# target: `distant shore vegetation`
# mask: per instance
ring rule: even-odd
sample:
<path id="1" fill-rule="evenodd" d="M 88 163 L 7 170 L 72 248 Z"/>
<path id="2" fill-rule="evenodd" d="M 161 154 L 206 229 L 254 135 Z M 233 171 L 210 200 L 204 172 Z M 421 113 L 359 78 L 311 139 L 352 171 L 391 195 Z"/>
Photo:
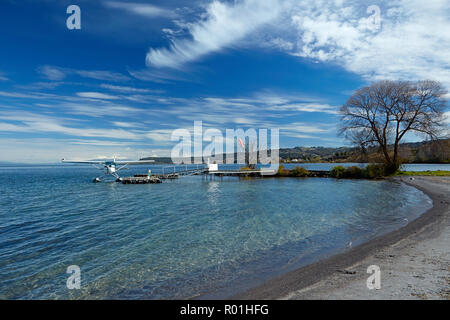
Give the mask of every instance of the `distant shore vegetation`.
<path id="1" fill-rule="evenodd" d="M 297 147 L 293 148 L 286 148 L 280 149 L 280 162 L 285 163 L 374 163 L 383 162 L 383 158 L 379 155 L 379 150 L 377 147 L 367 148 L 363 154 L 360 148 L 354 147 L 341 147 L 337 148 L 327 147 Z M 443 164 L 450 163 L 450 139 L 440 139 L 440 140 L 409 143 L 404 143 L 399 146 L 399 158 L 401 163 L 424 163 Z"/>
<path id="2" fill-rule="evenodd" d="M 279 166 L 276 176 L 279 177 L 329 177 L 339 179 L 381 179 L 393 176 L 450 176 L 450 171 L 423 171 L 419 172 L 413 171 L 398 171 L 394 173 L 390 173 L 385 164 L 369 164 L 363 168 L 356 166 L 345 167 L 343 166 L 334 166 L 329 172 L 325 171 L 321 172 L 313 171 L 315 170 L 310 171 L 300 166 L 297 166 L 292 169 L 287 169 L 282 165 Z"/>

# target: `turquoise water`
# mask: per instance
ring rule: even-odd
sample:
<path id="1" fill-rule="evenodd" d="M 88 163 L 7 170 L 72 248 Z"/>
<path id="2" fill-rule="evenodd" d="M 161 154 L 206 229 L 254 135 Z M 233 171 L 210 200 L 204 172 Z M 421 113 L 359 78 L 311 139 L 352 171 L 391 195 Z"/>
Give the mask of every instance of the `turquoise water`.
<path id="1" fill-rule="evenodd" d="M 125 185 L 114 183 L 91 183 L 92 178 L 98 175 L 98 171 L 90 167 L 66 166 L 44 166 L 40 167 L 0 167 L 0 299 L 105 299 L 161 299 L 207 297 L 224 297 L 255 285 L 265 280 L 316 260 L 321 257 L 345 250 L 349 240 L 355 245 L 381 234 L 401 227 L 431 207 L 431 200 L 420 191 L 402 184 L 387 181 L 339 180 L 318 178 L 252 179 L 227 178 L 210 180 L 197 176 L 185 177 L 155 185 Z M 68 290 L 66 285 L 68 265 L 78 265 L 81 270 L 81 290 Z M 153 173 L 162 169 L 157 166 L 152 166 Z M 140 168 L 139 172 L 146 172 L 146 168 Z"/>

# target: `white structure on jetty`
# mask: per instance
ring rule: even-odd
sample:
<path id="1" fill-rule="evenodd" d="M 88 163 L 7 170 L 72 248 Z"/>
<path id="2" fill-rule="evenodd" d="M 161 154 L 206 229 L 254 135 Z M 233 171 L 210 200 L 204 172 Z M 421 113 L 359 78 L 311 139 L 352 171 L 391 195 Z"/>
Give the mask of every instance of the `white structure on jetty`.
<path id="1" fill-rule="evenodd" d="M 210 163 L 210 159 L 208 157 L 208 172 L 213 172 L 218 171 L 218 164 L 216 163 Z"/>

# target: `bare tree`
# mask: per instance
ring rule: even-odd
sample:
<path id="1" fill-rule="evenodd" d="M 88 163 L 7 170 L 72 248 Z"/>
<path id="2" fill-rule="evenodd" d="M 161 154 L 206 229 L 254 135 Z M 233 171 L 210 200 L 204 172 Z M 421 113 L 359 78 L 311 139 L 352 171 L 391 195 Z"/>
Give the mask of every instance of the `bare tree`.
<path id="1" fill-rule="evenodd" d="M 443 129 L 447 128 L 444 119 L 444 111 L 446 107 L 445 96 L 447 92 L 439 82 L 433 81 L 419 81 L 415 82 L 403 81 L 380 81 L 356 91 L 340 109 L 341 119 L 341 126 L 340 133 L 364 150 L 369 147 L 378 146 L 380 151 L 384 158 L 387 170 L 391 173 L 399 168 L 398 150 L 400 141 L 409 132 L 435 139 L 439 137 Z"/>

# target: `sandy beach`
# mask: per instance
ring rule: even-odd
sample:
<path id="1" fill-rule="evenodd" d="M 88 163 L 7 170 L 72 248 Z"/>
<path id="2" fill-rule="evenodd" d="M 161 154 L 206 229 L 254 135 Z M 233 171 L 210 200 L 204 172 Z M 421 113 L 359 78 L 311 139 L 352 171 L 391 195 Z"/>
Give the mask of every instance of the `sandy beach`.
<path id="1" fill-rule="evenodd" d="M 268 281 L 264 284 L 233 297 L 237 299 L 369 299 L 437 299 L 450 300 L 450 177 L 415 177 L 392 178 L 415 187 L 427 194 L 433 201 L 433 207 L 418 218 L 399 230 L 389 233 L 345 252 L 304 267 Z M 366 283 L 368 277 L 367 268 L 372 265 L 380 266 L 381 273 L 381 289 L 368 290 Z"/>

